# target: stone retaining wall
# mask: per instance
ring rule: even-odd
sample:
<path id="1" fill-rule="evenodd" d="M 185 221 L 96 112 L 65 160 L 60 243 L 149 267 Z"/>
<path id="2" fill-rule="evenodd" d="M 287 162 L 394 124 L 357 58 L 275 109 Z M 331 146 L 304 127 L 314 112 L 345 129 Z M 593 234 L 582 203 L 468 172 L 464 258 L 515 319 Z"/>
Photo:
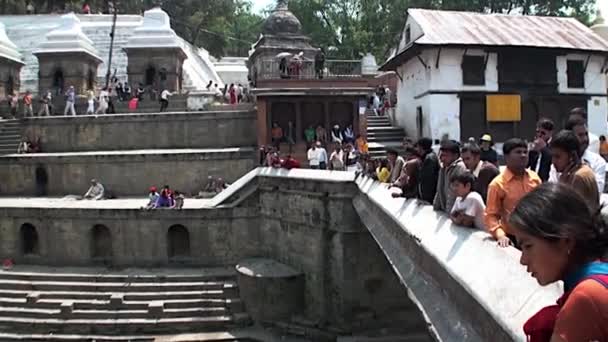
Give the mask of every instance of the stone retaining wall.
<path id="1" fill-rule="evenodd" d="M 253 148 L 235 149 L 203 150 L 167 150 L 118 152 L 38 154 L 14 155 L 0 158 L 0 196 L 50 196 L 83 195 L 89 187 L 89 181 L 93 178 L 98 179 L 106 188 L 119 197 L 145 196 L 149 187 L 153 185 L 160 187 L 167 184 L 173 188 L 188 194 L 198 193 L 207 182 L 207 176 L 222 177 L 228 182 L 233 182 L 255 167 L 255 156 Z"/>
<path id="2" fill-rule="evenodd" d="M 31 139 L 40 138 L 44 152 L 106 151 L 111 150 L 196 148 L 219 148 L 252 146 L 256 145 L 255 112 L 243 110 L 241 111 L 192 112 L 158 114 L 144 114 L 92 115 L 69 117 L 48 117 L 32 118 L 24 121 L 23 133 Z"/>

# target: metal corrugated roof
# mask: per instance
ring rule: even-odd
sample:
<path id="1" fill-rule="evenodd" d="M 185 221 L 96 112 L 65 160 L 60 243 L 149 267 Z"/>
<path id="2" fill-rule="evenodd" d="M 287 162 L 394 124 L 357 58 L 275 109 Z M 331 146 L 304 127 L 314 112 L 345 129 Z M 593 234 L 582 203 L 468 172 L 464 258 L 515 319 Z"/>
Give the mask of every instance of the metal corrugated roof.
<path id="1" fill-rule="evenodd" d="M 517 46 L 566 49 L 604 52 L 608 52 L 608 43 L 583 24 L 573 18 L 494 14 L 486 14 L 467 12 L 445 11 L 418 9 L 409 9 L 408 13 L 421 27 L 424 34 L 419 38 L 415 40 L 415 44 L 428 45 L 477 45 L 500 46 Z"/>

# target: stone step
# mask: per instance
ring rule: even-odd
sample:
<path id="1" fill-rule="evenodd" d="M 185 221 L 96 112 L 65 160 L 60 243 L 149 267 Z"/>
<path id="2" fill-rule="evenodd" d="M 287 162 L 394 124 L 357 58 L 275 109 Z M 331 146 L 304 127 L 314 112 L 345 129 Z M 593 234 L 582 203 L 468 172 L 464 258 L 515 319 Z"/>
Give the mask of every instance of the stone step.
<path id="1" fill-rule="evenodd" d="M 52 334 L 51 335 L 45 334 L 36 335 L 30 334 L 4 333 L 0 333 L 0 341 L 7 342 L 19 341 L 36 342 L 80 342 L 84 341 L 107 342 L 153 342 L 157 339 L 154 337 L 130 336 L 124 336 L 116 337 L 104 335 L 80 335 L 74 334 L 70 335 Z M 209 339 L 204 341 L 210 341 Z"/>
<path id="2" fill-rule="evenodd" d="M 0 317 L 10 317 L 29 318 L 46 319 L 59 317 L 73 319 L 87 319 L 91 320 L 108 319 L 143 319 L 156 317 L 159 318 L 176 318 L 225 316 L 230 315 L 227 309 L 222 307 L 200 308 L 163 309 L 161 313 L 155 313 L 150 311 L 147 306 L 145 310 L 110 310 L 106 309 L 90 310 L 72 309 L 71 313 L 63 314 L 60 307 L 52 309 L 13 307 L 0 307 Z"/>
<path id="3" fill-rule="evenodd" d="M 108 282 L 142 283 L 171 282 L 197 282 L 229 280 L 234 281 L 236 276 L 233 268 L 212 268 L 202 271 L 198 270 L 197 273 L 187 274 L 141 274 L 137 275 L 127 274 L 85 273 L 74 272 L 70 273 L 55 272 L 57 273 L 41 272 L 13 271 L 0 271 L 0 279 L 15 280 L 42 281 L 88 282 L 95 282 L 99 283 Z"/>
<path id="4" fill-rule="evenodd" d="M 399 127 L 387 126 L 389 127 L 372 127 L 368 128 L 368 133 L 373 132 L 373 133 L 389 131 L 394 132 L 404 132 L 403 128 Z"/>
<path id="5" fill-rule="evenodd" d="M 242 302 L 239 298 L 231 299 L 225 299 L 174 299 L 160 300 L 164 303 L 164 307 L 168 309 L 175 309 L 198 308 L 202 307 L 209 308 L 226 308 L 232 312 L 240 312 L 244 311 L 244 306 Z M 16 307 L 29 308 L 52 309 L 58 308 L 67 299 L 39 299 L 36 301 L 29 301 L 25 298 L 18 298 L 0 297 L 0 307 Z M 70 299 L 75 310 L 101 310 L 107 308 L 112 305 L 110 300 L 80 299 Z M 111 307 L 117 310 L 147 310 L 149 301 L 122 301 L 122 303 Z"/>
<path id="6" fill-rule="evenodd" d="M 170 300 L 201 299 L 215 299 L 238 298 L 236 288 L 232 291 L 215 290 L 197 291 L 156 292 L 124 293 L 123 301 L 147 301 Z M 39 299 L 85 300 L 104 300 L 109 301 L 112 295 L 123 293 L 121 292 L 86 292 L 64 291 L 35 291 Z M 30 294 L 34 291 L 16 290 L 0 290 L 0 297 L 9 298 L 25 298 Z"/>
<path id="7" fill-rule="evenodd" d="M 208 331 L 224 331 L 234 323 L 232 316 L 210 316 L 205 317 L 166 318 L 128 319 L 65 319 L 53 318 L 47 319 L 12 317 L 0 317 L 0 331 L 25 332 L 32 334 L 47 334 L 52 333 L 75 334 L 111 334 L 119 336 L 123 334 L 137 334 L 143 331 L 147 334 L 156 333 L 199 332 Z"/>
<path id="8" fill-rule="evenodd" d="M 75 291 L 79 291 L 122 292 L 126 293 L 131 292 L 155 292 L 171 290 L 172 291 L 190 291 L 221 290 L 228 289 L 236 287 L 236 283 L 232 282 L 164 282 L 146 283 L 110 282 L 99 283 L 93 282 L 71 282 L 49 281 L 36 281 L 16 280 L 0 279 L 0 289 L 7 289 L 37 291 L 60 291 L 64 290 Z"/>

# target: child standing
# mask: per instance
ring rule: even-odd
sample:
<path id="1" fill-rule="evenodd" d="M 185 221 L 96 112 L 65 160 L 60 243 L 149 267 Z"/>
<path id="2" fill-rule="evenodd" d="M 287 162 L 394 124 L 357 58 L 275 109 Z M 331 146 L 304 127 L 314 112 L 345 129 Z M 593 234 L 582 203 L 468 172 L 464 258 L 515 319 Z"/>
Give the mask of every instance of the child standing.
<path id="1" fill-rule="evenodd" d="M 453 189 L 458 197 L 455 201 L 454 205 L 450 214 L 452 221 L 456 224 L 468 227 L 473 227 L 484 230 L 484 219 L 485 205 L 480 194 L 471 190 L 474 187 L 475 177 L 470 171 L 463 171 L 465 172 L 456 173 L 450 180 L 452 189 Z"/>

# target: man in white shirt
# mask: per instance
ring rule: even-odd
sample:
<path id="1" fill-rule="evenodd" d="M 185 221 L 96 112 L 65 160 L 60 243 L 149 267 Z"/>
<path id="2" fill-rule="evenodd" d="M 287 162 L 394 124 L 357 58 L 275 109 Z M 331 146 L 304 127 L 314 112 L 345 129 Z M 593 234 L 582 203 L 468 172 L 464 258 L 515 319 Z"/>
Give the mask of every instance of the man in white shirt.
<path id="1" fill-rule="evenodd" d="M 598 154 L 600 153 L 600 144 L 599 137 L 593 133 L 588 132 L 589 147 L 587 148 L 592 152 Z M 585 109 L 580 107 L 572 109 L 569 113 L 570 117 L 577 116 L 581 118 L 588 124 L 588 115 Z M 601 192 L 604 189 L 600 189 Z"/>
<path id="2" fill-rule="evenodd" d="M 92 179 L 91 182 L 91 186 L 88 191 L 87 191 L 83 197 L 84 199 L 95 200 L 100 200 L 104 198 L 105 190 L 102 184 L 97 181 L 96 179 Z"/>
<path id="3" fill-rule="evenodd" d="M 316 149 L 318 148 L 313 144 L 310 148 L 307 153 L 307 158 L 309 163 L 309 167 L 312 169 L 319 169 L 320 160 L 319 159 L 320 155 L 320 151 Z"/>
<path id="4" fill-rule="evenodd" d="M 457 197 L 450 213 L 450 217 L 455 224 L 457 224 L 469 227 L 473 227 L 484 230 L 484 222 L 485 204 L 480 194 L 471 190 L 475 181 L 475 176 L 469 171 L 464 171 L 454 174 L 451 178 L 450 182 L 452 187 L 455 191 Z"/>
<path id="5" fill-rule="evenodd" d="M 577 115 L 572 115 L 569 119 L 565 127 L 566 129 L 574 132 L 580 142 L 582 159 L 584 163 L 588 165 L 594 172 L 599 192 L 603 193 L 604 191 L 606 175 L 606 161 L 598 154 L 592 151 L 589 147 L 589 135 L 586 121 L 581 117 Z M 549 182 L 558 182 L 560 176 L 552 164 L 550 173 Z"/>
<path id="6" fill-rule="evenodd" d="M 321 142 L 317 140 L 316 145 L 316 150 L 318 151 L 319 169 L 323 170 L 327 170 L 328 157 L 326 149 L 323 147 Z"/>
<path id="7" fill-rule="evenodd" d="M 169 97 L 172 96 L 172 93 L 166 89 L 164 89 L 161 93 L 160 104 L 161 102 L 160 112 L 164 112 L 168 107 L 169 103 Z"/>

